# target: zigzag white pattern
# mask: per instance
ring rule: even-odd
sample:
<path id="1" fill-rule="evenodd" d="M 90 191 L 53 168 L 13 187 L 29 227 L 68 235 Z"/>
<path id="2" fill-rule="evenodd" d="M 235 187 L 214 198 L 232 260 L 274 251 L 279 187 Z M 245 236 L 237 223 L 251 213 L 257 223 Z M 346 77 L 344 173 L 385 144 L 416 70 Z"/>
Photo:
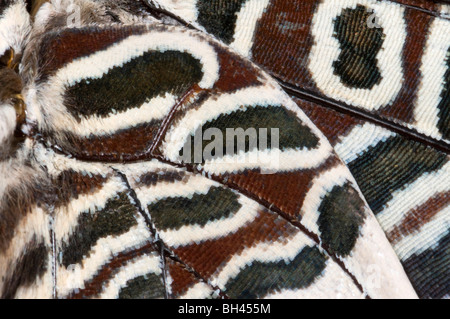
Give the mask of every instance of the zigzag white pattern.
<path id="1" fill-rule="evenodd" d="M 420 233 L 413 233 L 401 239 L 402 240 L 394 245 L 394 249 L 401 260 L 405 260 L 412 256 L 413 254 L 418 255 L 428 249 L 437 247 L 441 239 L 450 232 L 450 202 L 445 208 L 444 208 L 420 229 Z"/>
<path id="2" fill-rule="evenodd" d="M 138 248 L 149 242 L 151 235 L 146 226 L 143 217 L 137 217 L 138 225 L 130 228 L 128 232 L 119 236 L 109 236 L 99 239 L 94 246 L 92 246 L 89 252 L 89 256 L 84 258 L 80 264 L 71 265 L 67 268 L 60 264 L 57 269 L 57 283 L 58 295 L 63 296 L 67 295 L 73 290 L 84 287 L 84 283 L 94 276 L 101 266 L 106 264 L 116 255 L 124 251 Z"/>
<path id="3" fill-rule="evenodd" d="M 370 123 L 365 123 L 363 126 L 359 125 L 353 128 L 351 132 L 341 139 L 340 143 L 335 146 L 335 151 L 346 164 L 353 162 L 369 148 L 377 145 L 379 142 L 384 141 L 391 137 L 395 136 L 395 133 Z"/>
<path id="4" fill-rule="evenodd" d="M 287 238 L 283 237 L 281 241 L 269 243 L 264 242 L 252 247 L 246 249 L 237 255 L 234 255 L 222 269 L 211 278 L 211 283 L 224 290 L 228 281 L 236 277 L 240 273 L 242 269 L 256 261 L 259 261 L 264 263 L 273 262 L 277 262 L 282 260 L 289 261 L 293 260 L 305 247 L 309 246 L 313 247 L 316 244 L 302 232 L 297 232 L 294 236 Z"/>
<path id="5" fill-rule="evenodd" d="M 390 232 L 395 226 L 401 222 L 406 212 L 410 211 L 424 203 L 436 194 L 447 191 L 450 191 L 450 185 L 448 182 L 450 179 L 450 161 L 439 170 L 435 172 L 423 174 L 419 179 L 396 192 L 392 193 L 393 199 L 386 204 L 384 210 L 376 216 L 385 232 Z M 423 185 L 429 185 L 425 189 Z"/>

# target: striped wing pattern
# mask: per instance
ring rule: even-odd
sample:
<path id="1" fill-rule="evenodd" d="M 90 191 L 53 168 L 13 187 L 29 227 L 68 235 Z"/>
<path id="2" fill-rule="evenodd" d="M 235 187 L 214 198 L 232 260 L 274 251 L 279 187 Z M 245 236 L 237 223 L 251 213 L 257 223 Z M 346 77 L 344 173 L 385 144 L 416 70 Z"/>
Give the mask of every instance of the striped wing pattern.
<path id="1" fill-rule="evenodd" d="M 327 136 L 334 141 L 335 149 L 350 169 L 387 236 L 402 263 L 405 270 L 419 295 L 424 298 L 444 298 L 448 293 L 448 249 L 450 169 L 448 155 L 379 126 L 338 113 L 320 106 L 302 102 L 302 108 L 320 128 L 322 124 L 330 128 L 327 123 L 332 119 L 337 132 L 342 132 L 337 137 L 335 133 Z"/>
<path id="2" fill-rule="evenodd" d="M 0 44 L 23 55 L 21 70 L 27 113 L 26 135 L 12 155 L 0 161 L 0 171 L 6 180 L 0 191 L 0 298 L 413 298 L 417 297 L 440 298 L 448 295 L 447 259 L 449 170 L 447 153 L 446 54 L 431 74 L 441 74 L 440 82 L 429 76 L 427 58 L 434 61 L 443 52 L 442 35 L 447 28 L 444 7 L 415 7 L 403 2 L 349 1 L 238 1 L 166 0 L 147 4 L 159 14 L 131 16 L 128 11 L 109 14 L 115 23 L 95 23 L 82 15 L 81 25 L 71 29 L 60 23 L 68 14 L 46 2 L 34 17 L 33 30 L 15 32 L 15 37 L 0 37 Z M 224 146 L 230 138 L 229 128 L 255 129 L 258 138 L 275 128 L 279 130 L 279 143 L 256 147 L 246 142 L 244 151 L 225 152 L 217 146 L 214 156 L 197 156 L 197 148 L 204 154 L 212 145 L 196 138 L 214 128 L 215 141 Z M 6 1 L 0 24 L 14 20 L 20 25 L 29 25 L 29 17 L 23 1 Z M 352 27 L 375 13 L 380 28 L 359 31 L 364 40 L 352 38 Z M 418 39 L 408 39 L 410 17 L 424 23 L 417 35 L 428 45 L 421 53 L 414 46 Z M 422 72 L 421 80 L 402 81 L 406 73 Z M 330 72 L 323 74 L 313 67 L 326 64 L 331 57 Z M 3 97 L 1 110 L 11 109 L 13 100 Z M 344 106 L 350 115 L 330 109 L 327 104 Z M 428 87 L 440 88 L 438 96 L 427 96 Z M 271 76 L 281 80 L 290 97 Z M 366 117 L 354 117 L 355 110 L 362 110 Z M 319 31 L 331 29 L 331 40 Z M 420 137 L 417 142 L 405 133 L 411 132 Z M 397 52 L 398 56 L 385 56 L 379 52 Z M 420 111 L 426 106 L 434 109 L 427 114 Z M 321 45 L 331 47 L 327 57 Z M 407 60 L 402 50 L 412 52 Z M 21 37 L 29 32 L 26 45 Z M 396 29 L 384 24 L 396 23 Z"/>
<path id="3" fill-rule="evenodd" d="M 213 34 L 256 63 L 263 66 L 287 88 L 298 105 L 327 137 L 339 155 L 349 168 L 399 257 L 415 289 L 421 298 L 443 298 L 449 295 L 449 257 L 448 253 L 449 213 L 449 117 L 448 85 L 449 81 L 449 35 L 448 5 L 429 1 L 289 1 L 188 1 L 190 5 L 182 5 L 174 0 L 162 1 L 166 7 L 184 17 L 190 17 L 199 28 Z M 218 18 L 206 19 L 208 10 L 223 12 L 222 18 L 234 16 L 234 24 L 227 29 L 218 28 Z"/>

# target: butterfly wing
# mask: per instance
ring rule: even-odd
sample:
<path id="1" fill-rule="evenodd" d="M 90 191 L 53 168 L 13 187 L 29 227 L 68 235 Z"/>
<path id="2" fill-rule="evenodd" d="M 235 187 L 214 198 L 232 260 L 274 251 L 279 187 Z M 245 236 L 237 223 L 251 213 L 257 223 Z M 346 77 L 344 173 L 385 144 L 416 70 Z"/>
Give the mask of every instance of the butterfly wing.
<path id="1" fill-rule="evenodd" d="M 256 66 L 206 35 L 180 27 L 152 24 L 131 26 L 64 28 L 42 34 L 27 50 L 40 53 L 25 90 L 34 142 L 32 149 L 38 163 L 45 167 L 51 181 L 67 181 L 57 186 L 58 196 L 51 215 L 53 219 L 53 274 L 57 297 L 118 297 L 125 288 L 126 294 L 137 297 L 148 279 L 157 287 L 163 282 L 164 294 L 148 296 L 211 296 L 215 290 L 220 295 L 236 298 L 278 296 L 330 297 L 329 293 L 350 297 L 415 296 L 413 291 L 381 229 L 359 193 L 358 187 L 323 135 L 269 76 Z M 230 126 L 246 130 L 254 128 L 257 134 L 279 129 L 279 144 L 269 143 L 260 150 L 245 142 L 243 151 L 219 152 L 211 157 L 204 156 L 208 143 L 196 143 L 196 133 L 201 126 L 203 135 L 212 128 L 223 148 L 229 138 L 227 130 Z M 380 286 L 371 284 L 373 271 L 379 272 Z M 189 143 L 200 148 L 200 160 L 196 150 L 188 157 Z M 153 274 L 159 275 L 153 265 L 164 265 L 159 282 Z M 190 277 L 187 285 L 167 278 Z M 257 161 L 245 160 L 246 156 L 253 156 Z M 173 282 L 179 286 L 170 288 L 168 282 Z M 148 267 L 141 270 L 140 261 Z M 147 246 L 142 253 L 134 253 Z"/>
<path id="2" fill-rule="evenodd" d="M 449 152 L 449 116 L 448 87 L 450 42 L 449 37 L 448 4 L 426 1 L 275 1 L 191 1 L 181 4 L 176 1 L 164 0 L 159 2 L 177 15 L 190 18 L 193 25 L 213 35 L 237 51 L 268 70 L 293 97 L 296 103 L 327 137 L 351 171 L 402 263 L 419 296 L 426 298 L 441 298 L 449 294 L 448 271 L 449 191 L 450 187 Z"/>
<path id="3" fill-rule="evenodd" d="M 3 297 L 45 296 L 50 297 L 246 297 L 406 297 L 415 295 L 397 259 L 351 175 L 320 131 L 265 72 L 209 37 L 183 28 L 153 24 L 136 26 L 61 28 L 38 35 L 25 56 L 26 100 L 29 110 L 30 137 L 21 149 L 22 160 L 15 163 L 17 176 L 26 176 L 19 189 L 10 181 L 2 198 L 15 198 L 13 194 L 25 194 L 25 202 L 34 204 L 10 229 L 22 228 L 28 239 L 10 249 L 20 254 L 5 258 L 2 283 Z M 214 156 L 203 156 L 210 143 L 196 143 L 196 133 L 202 125 L 202 134 L 213 134 L 223 147 L 228 137 L 227 127 L 256 128 L 257 135 L 279 128 L 279 145 L 268 143 L 261 151 L 244 142 L 244 152 L 228 152 L 216 146 Z M 200 157 L 187 156 L 189 143 L 200 148 Z M 255 156 L 257 161 L 245 161 L 245 156 Z M 31 170 L 29 176 L 22 174 L 24 168 Z M 17 198 L 10 206 L 19 207 Z M 34 264 L 33 272 L 24 266 Z M 37 248 L 39 254 L 27 254 Z M 32 223 L 39 216 L 40 223 Z"/>

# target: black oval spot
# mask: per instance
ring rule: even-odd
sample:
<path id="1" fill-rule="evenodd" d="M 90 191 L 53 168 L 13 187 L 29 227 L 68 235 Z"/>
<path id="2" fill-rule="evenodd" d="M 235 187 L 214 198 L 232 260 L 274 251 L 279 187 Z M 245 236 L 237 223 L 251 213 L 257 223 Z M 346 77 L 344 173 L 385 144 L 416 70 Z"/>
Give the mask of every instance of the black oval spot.
<path id="1" fill-rule="evenodd" d="M 343 186 L 336 186 L 325 196 L 319 208 L 320 215 L 318 221 L 319 229 L 321 233 L 321 237 L 324 244 L 328 246 L 331 252 L 341 256 L 345 256 L 349 255 L 355 244 L 360 232 L 359 227 L 364 223 L 364 208 L 365 204 L 359 196 L 357 191 L 348 183 Z"/>
<path id="2" fill-rule="evenodd" d="M 333 63 L 334 73 L 340 77 L 342 82 L 347 86 L 354 88 L 365 89 L 371 89 L 381 81 L 382 77 L 377 65 L 377 55 L 382 47 L 384 40 L 383 28 L 371 24 L 375 18 L 374 13 L 370 12 L 366 7 L 359 5 L 353 9 L 349 8 L 342 10 L 342 14 L 335 19 L 334 30 L 334 37 L 339 40 L 341 52 L 338 59 Z"/>
<path id="3" fill-rule="evenodd" d="M 163 299 L 165 295 L 165 288 L 161 277 L 153 273 L 150 273 L 145 276 L 142 276 L 129 280 L 124 287 L 120 289 L 119 295 L 119 299 Z"/>

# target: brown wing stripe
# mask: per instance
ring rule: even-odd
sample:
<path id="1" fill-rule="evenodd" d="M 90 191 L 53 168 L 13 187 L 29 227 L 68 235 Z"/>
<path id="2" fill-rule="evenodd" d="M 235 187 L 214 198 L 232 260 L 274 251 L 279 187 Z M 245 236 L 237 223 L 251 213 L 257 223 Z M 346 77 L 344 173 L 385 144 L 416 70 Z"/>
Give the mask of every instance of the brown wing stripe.
<path id="1" fill-rule="evenodd" d="M 404 217 L 400 225 L 395 226 L 393 230 L 386 234 L 391 243 L 394 245 L 405 236 L 415 233 L 420 231 L 421 227 L 428 223 L 433 217 L 443 209 L 449 205 L 450 197 L 450 192 L 446 192 L 444 193 L 440 193 L 430 198 L 423 204 L 404 214 Z"/>
<path id="2" fill-rule="evenodd" d="M 153 244 L 148 244 L 143 246 L 138 249 L 127 252 L 120 253 L 116 256 L 107 264 L 103 265 L 101 269 L 97 273 L 95 277 L 85 283 L 84 289 L 70 293 L 68 296 L 69 299 L 83 299 L 95 296 L 99 294 L 102 290 L 103 285 L 115 276 L 119 271 L 123 267 L 134 259 L 141 256 L 148 254 L 152 254 L 155 250 Z"/>

